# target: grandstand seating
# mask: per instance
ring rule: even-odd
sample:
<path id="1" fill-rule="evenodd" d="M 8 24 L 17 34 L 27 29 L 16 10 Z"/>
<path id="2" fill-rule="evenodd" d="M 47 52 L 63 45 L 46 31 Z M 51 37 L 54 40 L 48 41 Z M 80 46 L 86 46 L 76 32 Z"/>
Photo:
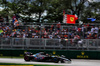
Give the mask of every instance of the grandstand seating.
<path id="1" fill-rule="evenodd" d="M 34 23 L 36 24 L 26 25 L 20 25 L 15 27 L 13 24 L 14 23 L 0 23 L 0 46 L 1 50 L 3 48 L 7 48 L 11 49 L 14 48 L 18 49 L 16 48 L 25 49 L 66 49 L 66 50 L 70 49 L 74 49 L 79 50 L 77 49 L 87 50 L 91 49 L 94 50 L 98 50 L 100 49 L 100 45 L 99 42 L 100 44 L 99 38 L 100 40 L 100 29 L 99 24 L 88 24 L 90 23 L 86 24 L 79 25 L 77 24 L 73 25 L 63 24 L 57 25 L 57 23 L 53 24 L 45 24 L 47 23 L 38 24 Z M 79 40 L 82 39 L 84 40 L 82 44 L 78 44 L 77 41 L 74 40 L 77 39 Z"/>

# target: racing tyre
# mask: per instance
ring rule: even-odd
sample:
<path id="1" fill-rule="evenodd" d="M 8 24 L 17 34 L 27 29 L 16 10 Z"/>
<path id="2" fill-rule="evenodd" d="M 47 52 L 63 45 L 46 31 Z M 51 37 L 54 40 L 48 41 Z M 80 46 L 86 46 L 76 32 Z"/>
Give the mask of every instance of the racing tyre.
<path id="1" fill-rule="evenodd" d="M 63 60 L 61 60 L 61 63 L 65 63 L 65 61 Z"/>
<path id="2" fill-rule="evenodd" d="M 58 63 L 59 61 L 59 59 L 55 57 L 54 60 L 55 63 Z"/>
<path id="3" fill-rule="evenodd" d="M 68 59 L 68 63 L 71 63 L 71 59 Z"/>
<path id="4" fill-rule="evenodd" d="M 30 58 L 27 56 L 25 56 L 24 59 L 26 61 L 30 61 Z"/>
<path id="5" fill-rule="evenodd" d="M 68 61 L 71 61 L 71 59 L 68 59 Z"/>

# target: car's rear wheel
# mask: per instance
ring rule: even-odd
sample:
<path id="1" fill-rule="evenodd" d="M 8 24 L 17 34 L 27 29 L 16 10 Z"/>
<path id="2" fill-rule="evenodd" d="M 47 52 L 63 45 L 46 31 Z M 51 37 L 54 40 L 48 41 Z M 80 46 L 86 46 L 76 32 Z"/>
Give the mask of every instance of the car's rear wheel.
<path id="1" fill-rule="evenodd" d="M 27 56 L 25 56 L 24 59 L 26 61 L 30 61 L 30 58 Z"/>
<path id="2" fill-rule="evenodd" d="M 55 63 L 58 63 L 59 61 L 59 59 L 55 57 L 54 60 Z"/>

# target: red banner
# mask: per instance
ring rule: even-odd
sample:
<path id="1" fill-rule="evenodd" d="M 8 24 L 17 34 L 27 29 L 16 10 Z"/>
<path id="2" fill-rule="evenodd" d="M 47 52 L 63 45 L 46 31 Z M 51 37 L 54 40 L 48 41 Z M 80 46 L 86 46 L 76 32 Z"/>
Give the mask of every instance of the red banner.
<path id="1" fill-rule="evenodd" d="M 67 15 L 67 19 L 66 23 L 71 24 L 75 24 L 75 21 L 79 18 L 75 15 Z"/>

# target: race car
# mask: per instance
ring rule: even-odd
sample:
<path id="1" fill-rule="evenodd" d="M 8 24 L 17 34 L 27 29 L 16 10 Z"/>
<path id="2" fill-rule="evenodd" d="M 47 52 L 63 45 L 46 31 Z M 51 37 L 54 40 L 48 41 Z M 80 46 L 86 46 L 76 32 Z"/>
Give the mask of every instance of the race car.
<path id="1" fill-rule="evenodd" d="M 35 61 L 48 62 L 53 62 L 58 63 L 59 62 L 64 63 L 69 62 L 67 63 L 71 63 L 71 59 L 64 58 L 66 57 L 64 55 L 58 56 L 54 55 L 50 55 L 44 52 L 41 52 L 34 54 L 30 52 L 25 52 L 24 55 L 24 60 L 27 61 Z"/>

